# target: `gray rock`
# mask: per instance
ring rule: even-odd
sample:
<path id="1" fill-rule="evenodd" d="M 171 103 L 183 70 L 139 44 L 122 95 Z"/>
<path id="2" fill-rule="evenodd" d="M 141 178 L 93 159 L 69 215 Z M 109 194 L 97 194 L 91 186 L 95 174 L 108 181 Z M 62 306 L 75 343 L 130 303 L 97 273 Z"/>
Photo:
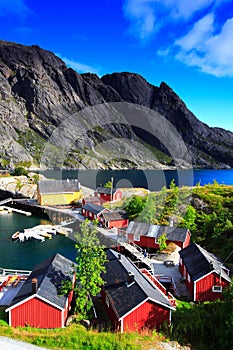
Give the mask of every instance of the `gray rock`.
<path id="1" fill-rule="evenodd" d="M 29 47 L 0 40 L 0 168 L 12 167 L 20 162 L 29 161 L 39 166 L 42 158 L 47 167 L 58 166 L 73 168 L 100 168 L 104 169 L 155 168 L 162 169 L 177 166 L 185 168 L 192 166 L 200 168 L 233 168 L 233 133 L 219 128 L 211 128 L 197 119 L 168 85 L 163 82 L 159 87 L 153 86 L 138 74 L 128 73 L 115 73 L 106 75 L 101 78 L 94 74 L 87 73 L 81 75 L 66 66 L 64 62 L 51 52 L 42 49 L 34 45 Z M 149 108 L 153 113 L 152 124 L 157 129 L 157 133 L 153 133 L 153 128 L 148 120 L 144 119 L 143 113 L 131 113 L 121 110 L 121 116 L 119 120 L 116 104 L 111 110 L 106 103 L 129 103 Z M 166 137 L 166 128 L 157 117 L 159 112 L 179 135 L 185 146 L 179 141 L 179 137 Z M 49 159 L 50 155 L 46 148 L 51 136 L 57 141 L 52 145 L 57 152 L 53 160 Z M 127 140 L 119 145 L 117 140 Z M 189 160 L 184 154 L 189 152 Z M 61 133 L 55 137 L 57 130 Z M 116 151 L 120 146 L 120 154 Z M 60 132 L 66 128 L 66 133 Z M 176 151 L 171 155 L 171 149 Z M 96 106 L 93 113 L 92 106 Z M 72 120 L 67 122 L 71 116 Z"/>

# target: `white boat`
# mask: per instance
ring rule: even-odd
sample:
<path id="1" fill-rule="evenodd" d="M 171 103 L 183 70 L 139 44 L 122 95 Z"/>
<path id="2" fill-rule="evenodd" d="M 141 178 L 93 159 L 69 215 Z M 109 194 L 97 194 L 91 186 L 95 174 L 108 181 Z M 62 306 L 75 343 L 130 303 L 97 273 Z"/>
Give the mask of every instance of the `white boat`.
<path id="1" fill-rule="evenodd" d="M 15 241 L 19 239 L 19 233 L 21 232 L 18 231 L 16 232 L 12 235 L 12 240 Z"/>

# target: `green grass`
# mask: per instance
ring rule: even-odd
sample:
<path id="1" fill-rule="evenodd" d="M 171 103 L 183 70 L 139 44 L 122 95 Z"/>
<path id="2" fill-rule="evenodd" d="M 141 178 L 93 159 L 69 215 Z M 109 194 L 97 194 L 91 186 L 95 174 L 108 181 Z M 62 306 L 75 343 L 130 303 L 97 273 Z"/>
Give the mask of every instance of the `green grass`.
<path id="1" fill-rule="evenodd" d="M 165 339 L 165 337 L 153 332 L 154 333 L 146 333 L 142 334 L 132 333 L 125 334 L 106 332 L 99 332 L 92 330 L 87 331 L 83 326 L 75 324 L 63 329 L 55 329 L 49 330 L 26 327 L 27 328 L 13 328 L 0 323 L 0 335 L 5 336 L 27 342 L 39 346 L 45 347 L 49 349 L 64 350 L 72 350 L 76 349 L 80 350 L 84 349 L 93 350 L 137 350 L 142 349 L 144 350 L 153 348 L 156 349 L 156 344 L 158 340 L 161 341 Z"/>

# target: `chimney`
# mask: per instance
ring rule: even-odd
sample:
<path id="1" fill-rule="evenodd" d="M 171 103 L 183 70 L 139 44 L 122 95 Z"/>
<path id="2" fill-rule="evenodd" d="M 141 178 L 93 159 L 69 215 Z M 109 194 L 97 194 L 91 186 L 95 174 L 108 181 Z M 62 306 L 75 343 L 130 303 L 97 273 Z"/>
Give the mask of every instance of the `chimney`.
<path id="1" fill-rule="evenodd" d="M 121 260 L 121 255 L 122 254 L 118 253 L 118 260 Z"/>
<path id="2" fill-rule="evenodd" d="M 127 277 L 127 284 L 128 286 L 132 284 L 134 281 L 134 273 L 133 273 L 129 271 Z"/>
<path id="3" fill-rule="evenodd" d="M 33 278 L 32 281 L 32 294 L 36 294 L 37 292 L 38 286 L 38 282 L 37 278 Z"/>
<path id="4" fill-rule="evenodd" d="M 172 227 L 173 227 L 174 223 L 173 219 L 170 219 L 169 222 L 169 226 Z"/>

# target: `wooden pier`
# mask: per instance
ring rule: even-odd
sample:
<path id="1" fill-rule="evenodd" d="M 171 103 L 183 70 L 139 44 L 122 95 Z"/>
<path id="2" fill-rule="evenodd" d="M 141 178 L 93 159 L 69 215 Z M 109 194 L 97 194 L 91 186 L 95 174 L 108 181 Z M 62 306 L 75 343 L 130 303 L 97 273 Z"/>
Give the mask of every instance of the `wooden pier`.
<path id="1" fill-rule="evenodd" d="M 135 264 L 140 263 L 142 263 L 146 265 L 149 271 L 150 272 L 151 272 L 153 276 L 154 272 L 154 268 L 152 263 L 150 259 L 146 256 L 144 256 L 144 252 L 142 248 L 133 243 L 133 244 L 128 243 L 122 240 L 118 240 L 117 244 L 125 248 L 129 253 L 133 255 L 136 260 L 137 261 L 134 261 Z"/>
<path id="2" fill-rule="evenodd" d="M 29 276 L 31 272 L 32 271 L 26 270 L 21 270 L 11 269 L 1 268 L 0 266 L 0 276 L 17 275 Z"/>
<path id="3" fill-rule="evenodd" d="M 3 206 L 0 207 L 4 209 L 2 210 L 6 210 L 10 213 L 11 212 L 15 212 L 23 215 L 30 216 L 32 215 L 32 213 L 27 211 L 22 210 L 11 207 Z"/>

